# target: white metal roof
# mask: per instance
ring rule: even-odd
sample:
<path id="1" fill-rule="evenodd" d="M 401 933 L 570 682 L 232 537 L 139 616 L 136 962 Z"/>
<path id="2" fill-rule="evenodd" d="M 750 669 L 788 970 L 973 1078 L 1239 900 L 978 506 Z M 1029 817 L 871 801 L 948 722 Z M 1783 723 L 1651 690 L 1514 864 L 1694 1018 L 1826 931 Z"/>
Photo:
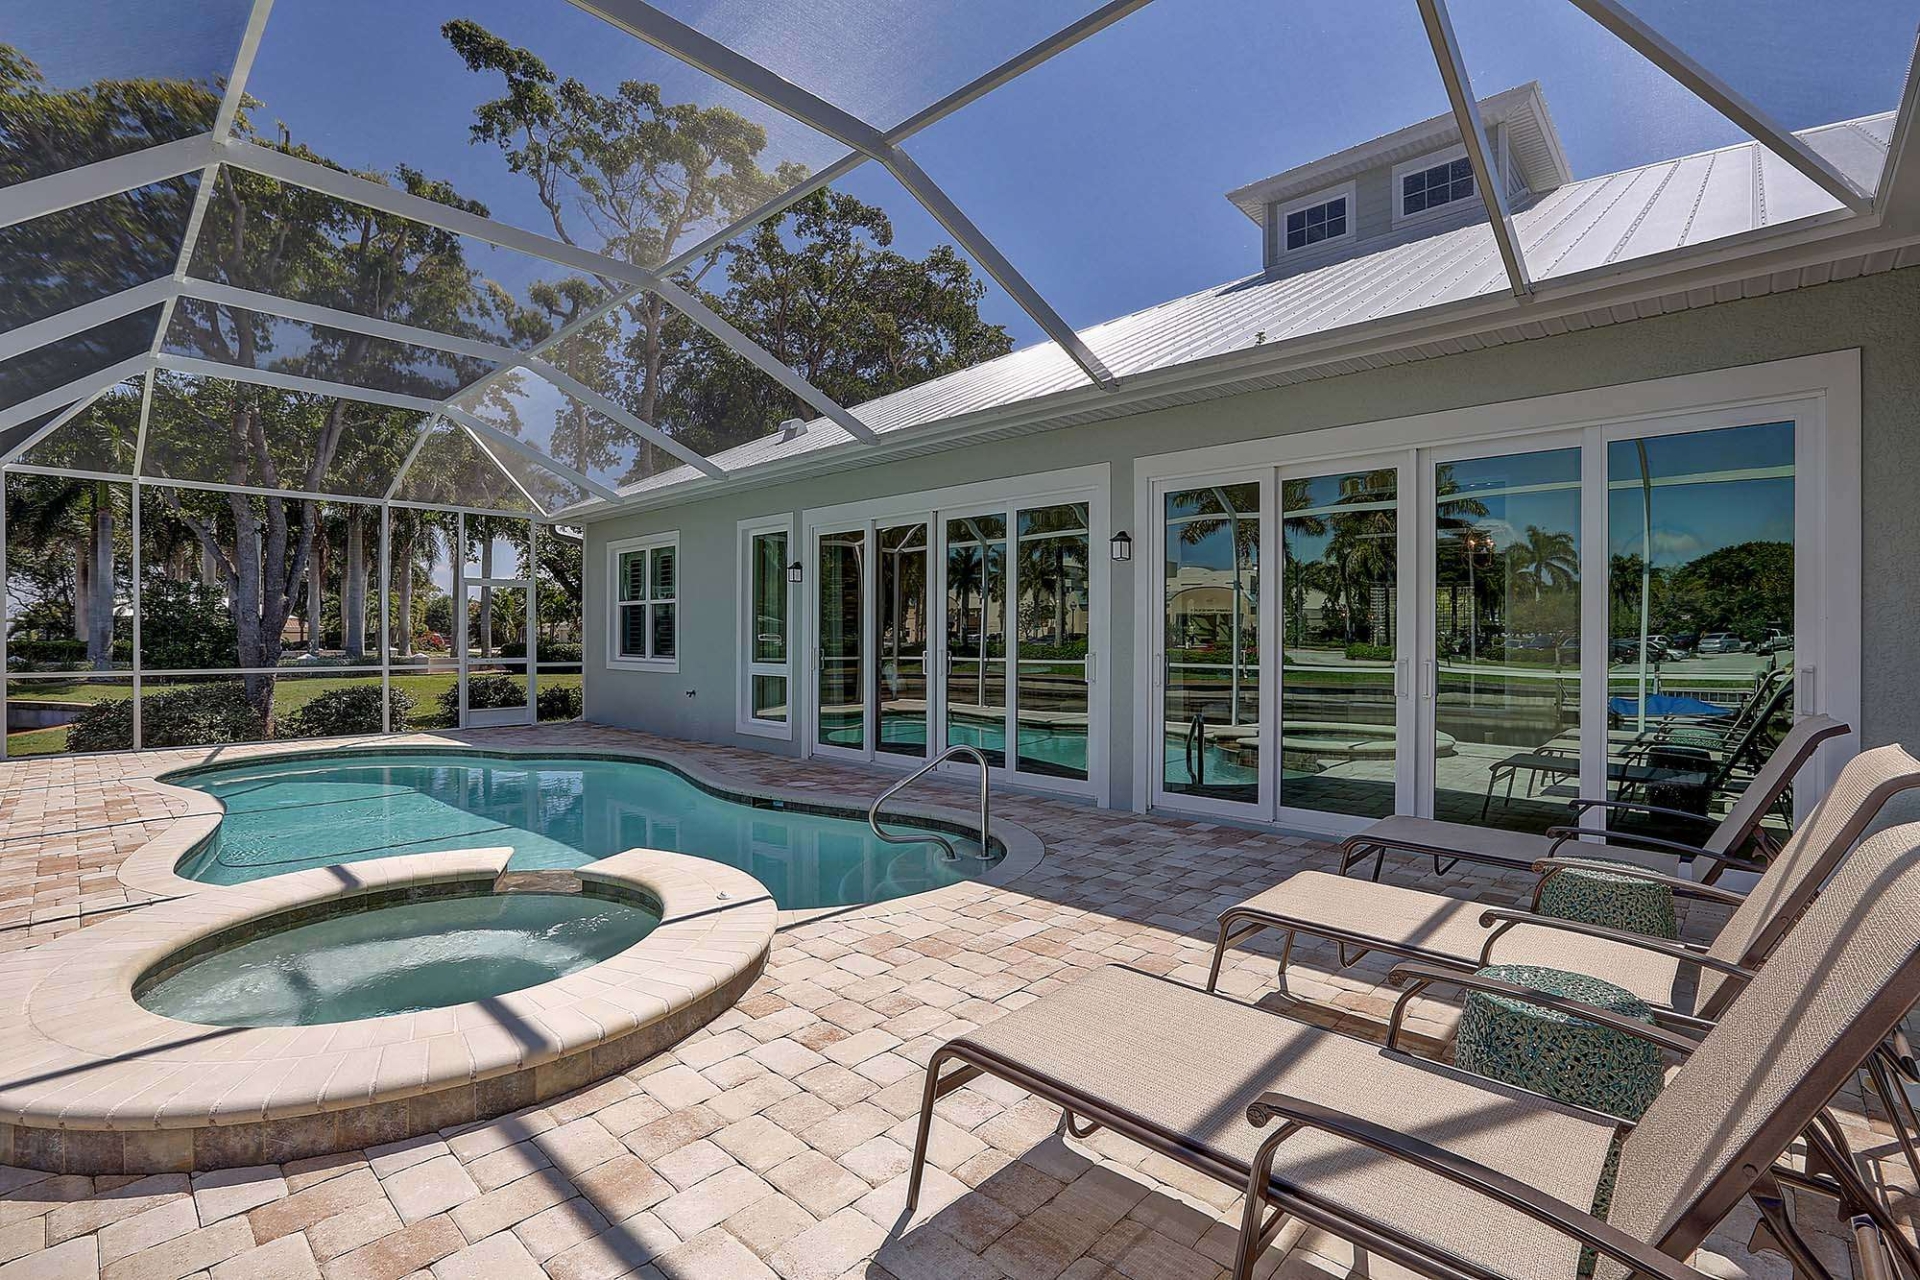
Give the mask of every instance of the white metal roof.
<path id="1" fill-rule="evenodd" d="M 1501 291 L 1508 283 L 1490 228 L 1483 222 L 1381 248 L 1298 274 L 1271 271 L 1242 278 L 1082 330 L 1081 338 L 1121 380 L 1237 351 L 1311 337 Z M 1763 147 L 1750 143 L 1567 183 L 1513 212 L 1514 225 L 1537 280 L 1562 278 L 1713 240 L 1838 212 L 1840 203 Z M 1055 344 L 1043 343 L 851 408 L 879 438 L 1084 387 L 1087 379 Z M 1804 131 L 1849 176 L 1869 186 L 1885 164 L 1895 113 L 1888 112 Z M 732 474 L 810 455 L 849 442 L 842 430 L 820 420 L 796 438 L 767 437 L 714 456 L 713 461 Z M 698 473 L 679 467 L 620 490 L 638 496 L 687 483 Z"/>

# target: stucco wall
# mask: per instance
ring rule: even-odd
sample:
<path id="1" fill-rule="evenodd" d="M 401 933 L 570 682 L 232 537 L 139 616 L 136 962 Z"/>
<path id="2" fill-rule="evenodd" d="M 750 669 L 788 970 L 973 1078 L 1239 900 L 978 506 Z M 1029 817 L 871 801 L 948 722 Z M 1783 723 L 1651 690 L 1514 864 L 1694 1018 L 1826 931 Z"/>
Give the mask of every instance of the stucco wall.
<path id="1" fill-rule="evenodd" d="M 1190 447 L 1285 434 L 1857 347 L 1862 351 L 1864 744 L 1898 741 L 1920 745 L 1920 502 L 1920 270 L 1909 270 L 1513 345 L 867 467 L 848 459 L 831 475 L 592 524 L 586 533 L 587 716 L 593 720 L 685 737 L 797 753 L 798 745 L 735 734 L 736 521 L 863 499 L 1104 462 L 1110 465 L 1114 521 L 1131 526 L 1134 458 Z M 605 549 L 608 540 L 678 528 L 681 538 L 681 665 L 677 675 L 606 670 Z M 1133 574 L 1113 575 L 1112 678 L 1106 681 L 1114 804 L 1129 805 L 1134 663 Z M 1149 531 L 1132 529 L 1141 555 L 1152 554 Z"/>

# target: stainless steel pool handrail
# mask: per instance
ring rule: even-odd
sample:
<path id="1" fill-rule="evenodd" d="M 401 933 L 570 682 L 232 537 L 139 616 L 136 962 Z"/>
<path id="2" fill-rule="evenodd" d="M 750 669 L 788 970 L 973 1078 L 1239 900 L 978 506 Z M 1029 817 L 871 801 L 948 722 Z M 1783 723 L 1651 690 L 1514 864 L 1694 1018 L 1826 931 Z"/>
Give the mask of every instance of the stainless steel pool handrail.
<path id="1" fill-rule="evenodd" d="M 953 842 L 943 835 L 930 831 L 922 835 L 890 834 L 881 827 L 879 819 L 880 810 L 884 803 L 909 785 L 930 773 L 954 756 L 969 755 L 980 768 L 980 851 L 976 856 L 983 859 L 990 856 L 989 833 L 989 765 L 983 753 L 973 746 L 957 745 L 951 747 L 887 789 L 873 803 L 868 812 L 868 825 L 876 836 L 886 843 L 897 844 L 932 842 L 941 846 L 946 860 L 957 860 L 960 854 Z"/>

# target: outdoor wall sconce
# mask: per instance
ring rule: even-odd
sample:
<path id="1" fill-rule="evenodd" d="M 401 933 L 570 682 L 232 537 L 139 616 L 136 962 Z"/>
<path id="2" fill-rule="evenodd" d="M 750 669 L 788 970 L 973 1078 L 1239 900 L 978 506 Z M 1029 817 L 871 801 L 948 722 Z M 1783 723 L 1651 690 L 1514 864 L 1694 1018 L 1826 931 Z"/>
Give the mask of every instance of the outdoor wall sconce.
<path id="1" fill-rule="evenodd" d="M 790 584 L 799 585 L 802 581 L 803 566 L 801 561 L 796 560 L 788 566 L 786 572 L 787 580 Z"/>
<path id="2" fill-rule="evenodd" d="M 1110 550 L 1111 558 L 1114 562 L 1123 563 L 1130 562 L 1132 558 L 1132 539 L 1126 531 L 1122 530 L 1114 534 L 1110 542 Z"/>

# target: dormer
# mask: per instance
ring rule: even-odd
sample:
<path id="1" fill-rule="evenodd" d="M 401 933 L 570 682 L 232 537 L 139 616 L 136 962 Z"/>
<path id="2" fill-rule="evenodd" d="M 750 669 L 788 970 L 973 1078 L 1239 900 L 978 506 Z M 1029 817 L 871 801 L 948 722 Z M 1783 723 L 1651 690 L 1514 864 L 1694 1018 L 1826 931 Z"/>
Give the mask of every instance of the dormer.
<path id="1" fill-rule="evenodd" d="M 1484 220 L 1484 208 L 1453 113 L 1449 112 L 1231 191 L 1227 198 L 1264 230 L 1264 267 L 1282 275 Z M 1510 205 L 1522 205 L 1572 179 L 1565 154 L 1538 83 L 1530 82 L 1479 101 L 1493 169 L 1502 177 Z"/>

